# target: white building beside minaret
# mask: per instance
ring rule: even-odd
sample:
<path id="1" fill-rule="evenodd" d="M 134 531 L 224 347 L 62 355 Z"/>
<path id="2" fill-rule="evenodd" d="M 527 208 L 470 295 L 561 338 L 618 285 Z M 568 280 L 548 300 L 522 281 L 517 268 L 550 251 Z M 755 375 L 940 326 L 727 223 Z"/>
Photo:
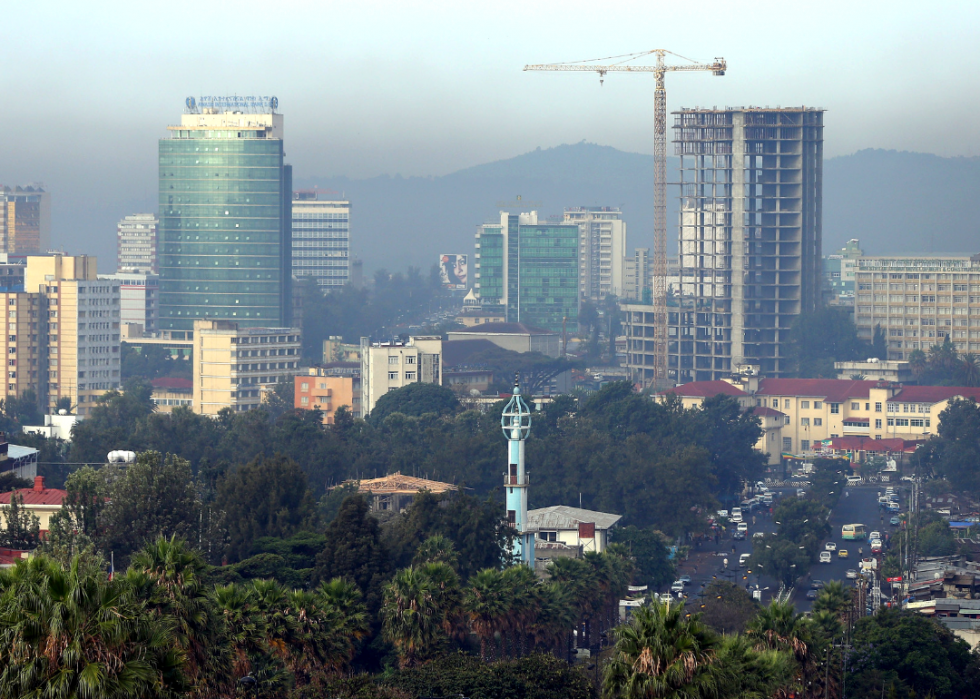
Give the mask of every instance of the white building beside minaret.
<path id="1" fill-rule="evenodd" d="M 518 533 L 514 541 L 513 554 L 518 561 L 533 568 L 535 560 L 534 547 L 534 533 L 528 525 L 528 478 L 525 466 L 525 441 L 529 433 L 531 424 L 531 411 L 522 399 L 519 384 L 515 381 L 514 394 L 502 412 L 501 424 L 504 435 L 508 440 L 508 464 L 504 479 L 508 522 Z"/>

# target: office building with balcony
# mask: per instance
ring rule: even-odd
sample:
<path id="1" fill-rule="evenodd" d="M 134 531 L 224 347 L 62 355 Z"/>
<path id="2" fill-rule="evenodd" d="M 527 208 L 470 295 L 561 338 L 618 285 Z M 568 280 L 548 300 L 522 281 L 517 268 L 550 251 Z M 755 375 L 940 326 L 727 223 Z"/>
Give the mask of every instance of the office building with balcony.
<path id="1" fill-rule="evenodd" d="M 597 302 L 610 295 L 621 297 L 625 296 L 626 236 L 626 224 L 618 207 L 575 207 L 565 209 L 562 223 L 576 225 L 579 229 L 579 265 L 581 298 Z"/>
<path id="2" fill-rule="evenodd" d="M 859 337 L 871 342 L 876 328 L 880 328 L 887 340 L 887 356 L 879 359 L 906 360 L 916 350 L 927 352 L 932 346 L 943 343 L 948 337 L 958 353 L 980 353 L 980 255 L 964 255 L 869 256 L 856 258 L 855 274 L 856 296 L 854 317 Z"/>
<path id="3" fill-rule="evenodd" d="M 235 323 L 242 327 L 288 327 L 292 320 L 291 167 L 284 162 L 283 121 L 276 98 L 202 98 L 200 105 L 190 97 L 179 125 L 169 126 L 169 137 L 159 141 L 159 214 L 160 330 L 179 332 L 191 331 L 196 320 L 219 319 Z"/>

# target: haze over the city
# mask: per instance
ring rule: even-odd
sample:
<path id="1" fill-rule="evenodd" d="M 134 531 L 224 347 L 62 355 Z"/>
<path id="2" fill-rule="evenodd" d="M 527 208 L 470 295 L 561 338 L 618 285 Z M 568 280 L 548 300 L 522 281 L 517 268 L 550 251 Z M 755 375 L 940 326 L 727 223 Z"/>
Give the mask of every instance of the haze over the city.
<path id="1" fill-rule="evenodd" d="M 826 107 L 825 158 L 876 147 L 965 157 L 980 155 L 980 124 L 974 119 L 980 100 L 972 69 L 980 5 L 969 2 L 934 4 L 905 2 L 786 4 L 572 2 L 467 4 L 428 2 L 394 3 L 240 2 L 233 5 L 177 1 L 165 3 L 18 3 L 4 9 L 0 47 L 6 100 L 0 170 L 5 185 L 42 181 L 53 197 L 53 244 L 74 252 L 93 252 L 109 261 L 114 251 L 115 222 L 125 214 L 157 207 L 157 142 L 178 119 L 186 96 L 207 94 L 276 95 L 285 118 L 286 150 L 297 179 L 316 177 L 433 176 L 534 150 L 583 140 L 641 154 L 652 152 L 653 84 L 650 76 L 609 75 L 601 88 L 595 74 L 523 73 L 524 64 L 590 59 L 663 47 L 701 62 L 724 56 L 730 67 L 724 79 L 701 73 L 668 76 L 668 107 L 719 105 L 804 105 Z"/>

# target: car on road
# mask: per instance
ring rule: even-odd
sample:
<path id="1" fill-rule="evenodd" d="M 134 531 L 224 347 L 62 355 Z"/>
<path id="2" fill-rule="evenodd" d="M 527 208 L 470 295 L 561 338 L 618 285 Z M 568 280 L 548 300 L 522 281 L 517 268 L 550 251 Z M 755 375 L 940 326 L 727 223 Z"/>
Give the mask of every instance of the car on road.
<path id="1" fill-rule="evenodd" d="M 809 600 L 814 600 L 816 599 L 818 595 L 818 591 L 813 589 L 810 589 L 806 594 L 806 599 Z"/>
<path id="2" fill-rule="evenodd" d="M 720 518 L 728 519 L 729 515 L 729 511 L 726 509 L 721 509 L 723 510 L 718 510 L 716 514 Z"/>
<path id="3" fill-rule="evenodd" d="M 849 557 L 848 550 L 846 549 L 839 549 L 837 553 L 839 558 L 847 558 Z"/>
<path id="4" fill-rule="evenodd" d="M 836 543 L 832 541 L 828 541 L 825 545 L 825 550 L 829 552 L 831 552 L 836 551 L 837 547 Z"/>
<path id="5" fill-rule="evenodd" d="M 877 553 L 881 552 L 883 545 L 881 539 L 872 539 L 870 544 L 872 553 Z"/>
<path id="6" fill-rule="evenodd" d="M 846 579 L 857 579 L 858 575 L 858 572 L 854 569 L 848 569 L 845 574 Z"/>
<path id="7" fill-rule="evenodd" d="M 832 561 L 832 555 L 830 551 L 824 551 L 819 553 L 819 563 L 824 564 L 822 563 L 830 564 Z"/>
<path id="8" fill-rule="evenodd" d="M 743 513 L 741 508 L 739 507 L 734 507 L 731 511 L 731 515 L 733 518 L 736 517 L 741 517 Z"/>
<path id="9" fill-rule="evenodd" d="M 799 498 L 803 498 L 807 492 L 803 489 L 797 489 L 796 492 L 796 496 Z"/>
<path id="10" fill-rule="evenodd" d="M 747 533 L 748 524 L 745 522 L 739 522 L 737 525 L 737 531 L 741 533 Z"/>
<path id="11" fill-rule="evenodd" d="M 672 584 L 671 588 L 671 592 L 676 593 L 683 592 L 685 585 L 683 581 L 677 580 Z"/>
<path id="12" fill-rule="evenodd" d="M 753 532 L 752 537 L 754 539 L 760 539 L 765 537 L 765 532 L 758 531 L 754 533 Z"/>
<path id="13" fill-rule="evenodd" d="M 729 520 L 734 523 L 737 523 L 742 522 L 742 516 L 740 513 L 736 514 L 733 510 L 733 512 L 730 516 Z"/>
<path id="14" fill-rule="evenodd" d="M 747 561 L 751 555 L 750 553 L 742 553 L 739 557 L 739 567 L 744 567 Z"/>
<path id="15" fill-rule="evenodd" d="M 685 586 L 691 584 L 692 580 L 690 576 L 688 575 L 681 575 L 683 576 L 679 576 L 678 581 L 683 583 Z"/>
<path id="16" fill-rule="evenodd" d="M 740 541 L 744 540 L 746 537 L 745 531 L 736 530 L 732 536 L 733 540 Z"/>
<path id="17" fill-rule="evenodd" d="M 825 585 L 824 581 L 817 579 L 813 579 L 810 584 L 810 588 L 815 590 L 822 589 Z"/>
<path id="18" fill-rule="evenodd" d="M 900 525 L 901 521 L 899 517 L 896 515 L 897 516 L 892 516 L 889 521 L 892 526 L 896 526 Z"/>
<path id="19" fill-rule="evenodd" d="M 878 531 L 872 531 L 869 535 L 869 540 L 872 541 L 876 539 L 882 539 L 881 533 Z"/>
<path id="20" fill-rule="evenodd" d="M 904 482 L 915 482 L 915 478 L 911 476 L 902 476 L 900 480 Z"/>

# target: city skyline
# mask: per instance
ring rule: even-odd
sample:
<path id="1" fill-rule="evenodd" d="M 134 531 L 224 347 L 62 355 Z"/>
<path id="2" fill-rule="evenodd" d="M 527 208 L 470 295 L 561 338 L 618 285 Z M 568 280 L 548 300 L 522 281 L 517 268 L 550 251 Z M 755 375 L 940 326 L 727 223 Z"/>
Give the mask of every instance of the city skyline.
<path id="1" fill-rule="evenodd" d="M 633 79 L 607 79 L 601 89 L 595 76 L 531 75 L 520 71 L 525 63 L 593 58 L 662 46 L 701 61 L 724 55 L 730 64 L 724 80 L 694 75 L 668 84 L 668 106 L 809 104 L 829 109 L 827 157 L 873 146 L 953 155 L 976 156 L 979 128 L 970 118 L 978 98 L 968 75 L 971 32 L 980 9 L 962 2 L 937 9 L 907 4 L 855 7 L 831 3 L 821 14 L 796 12 L 771 5 L 750 14 L 715 4 L 712 21 L 689 31 L 687 10 L 618 3 L 593 13 L 587 5 L 448 9 L 437 3 L 322 8 L 306 3 L 291 3 L 277 21 L 247 11 L 228 18 L 219 8 L 194 5 L 195 25 L 208 28 L 208 42 L 184 30 L 182 4 L 168 5 L 166 12 L 106 3 L 95 13 L 61 2 L 39 8 L 21 5 L 5 11 L 5 24 L 12 29 L 0 52 L 7 63 L 33 67 L 5 77 L 11 92 L 33 97 L 12 103 L 6 125 L 19 136 L 4 143 L 4 182 L 41 182 L 53 193 L 53 245 L 72 246 L 83 240 L 103 259 L 109 259 L 113 223 L 127 213 L 145 210 L 155 194 L 155 143 L 165 119 L 188 94 L 276 94 L 290 120 L 290 159 L 299 178 L 342 174 L 354 178 L 383 174 L 434 176 L 544 147 L 587 140 L 638 153 L 651 151 L 652 86 Z M 130 60 L 117 60 L 116 38 L 138 32 L 146 40 L 132 44 Z M 908 47 L 914 35 L 917 55 L 943 55 L 944 71 L 939 75 L 929 61 L 908 60 Z M 753 28 L 760 23 L 786 27 L 786 32 L 769 32 L 763 49 Z M 105 149 L 101 131 L 108 118 L 114 134 L 113 148 Z M 60 126 L 67 101 L 73 114 L 70 128 Z M 332 26 L 345 26 L 344 32 L 322 32 L 328 11 Z M 47 28 L 41 38 L 26 29 L 40 22 Z M 229 47 L 220 59 L 212 57 L 217 43 Z M 587 18 L 591 30 L 583 35 L 576 29 Z M 574 95 L 575 110 L 559 107 Z"/>

